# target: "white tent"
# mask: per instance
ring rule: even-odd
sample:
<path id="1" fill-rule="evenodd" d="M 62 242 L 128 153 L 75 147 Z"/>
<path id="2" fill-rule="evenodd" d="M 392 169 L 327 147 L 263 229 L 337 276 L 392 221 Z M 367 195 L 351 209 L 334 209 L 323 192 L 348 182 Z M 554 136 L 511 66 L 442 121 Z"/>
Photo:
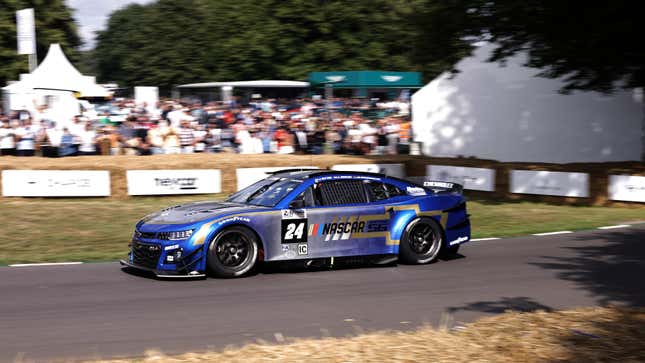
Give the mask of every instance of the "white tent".
<path id="1" fill-rule="evenodd" d="M 33 109 L 34 103 L 39 104 L 48 103 L 51 108 L 64 108 L 68 109 L 73 105 L 75 109 L 67 111 L 65 117 L 69 114 L 78 114 L 78 102 L 75 102 L 75 94 L 85 97 L 108 97 L 110 93 L 103 87 L 96 84 L 94 77 L 82 75 L 69 61 L 64 54 L 59 44 L 51 44 L 48 52 L 44 60 L 31 74 L 20 74 L 20 81 L 14 82 L 3 88 L 5 104 L 5 109 Z"/>
<path id="2" fill-rule="evenodd" d="M 560 163 L 640 160 L 642 143 L 641 132 L 643 113 L 643 103 L 632 92 L 620 91 L 612 95 L 605 95 L 595 92 L 576 92 L 570 95 L 564 95 L 557 92 L 564 84 L 561 80 L 538 77 L 539 69 L 525 67 L 527 54 L 519 54 L 509 59 L 505 67 L 486 61 L 494 45 L 482 44 L 471 57 L 465 58 L 457 64 L 458 73 L 454 75 L 446 73 L 436 78 L 412 96 L 412 124 L 415 140 L 423 143 L 423 154 L 448 157 L 469 156 L 503 161 L 550 162 Z"/>

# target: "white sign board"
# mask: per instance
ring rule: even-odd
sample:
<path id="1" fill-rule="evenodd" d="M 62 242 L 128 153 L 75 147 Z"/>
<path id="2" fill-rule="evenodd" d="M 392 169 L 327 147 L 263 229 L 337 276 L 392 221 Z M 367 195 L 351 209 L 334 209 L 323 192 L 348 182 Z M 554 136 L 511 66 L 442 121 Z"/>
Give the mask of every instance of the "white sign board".
<path id="1" fill-rule="evenodd" d="M 495 170 L 486 168 L 465 167 L 438 165 L 428 165 L 426 168 L 426 175 L 432 180 L 454 182 L 463 185 L 464 189 L 484 191 L 495 191 Z"/>
<path id="2" fill-rule="evenodd" d="M 512 170 L 510 178 L 510 189 L 512 193 L 545 195 L 575 197 L 589 197 L 589 175 L 585 173 L 559 172 L 543 171 L 516 170 Z"/>
<path id="3" fill-rule="evenodd" d="M 208 194 L 221 193 L 221 174 L 220 170 L 210 169 L 198 169 L 194 170 L 129 170 L 126 172 L 128 191 L 128 195 L 163 195 L 186 194 Z"/>
<path id="4" fill-rule="evenodd" d="M 269 176 L 271 172 L 282 170 L 291 169 L 317 169 L 317 167 L 311 166 L 282 166 L 278 167 L 252 168 L 242 168 L 236 169 L 237 189 L 238 191 L 252 184 Z"/>
<path id="5" fill-rule="evenodd" d="M 158 87 L 139 86 L 135 86 L 134 89 L 135 98 L 135 102 L 137 105 L 141 105 L 145 102 L 148 107 L 156 107 L 158 100 Z"/>
<path id="6" fill-rule="evenodd" d="M 17 38 L 17 46 L 18 54 L 35 54 L 36 45 L 35 42 L 34 10 L 32 7 L 27 9 L 23 9 L 16 12 Z"/>
<path id="7" fill-rule="evenodd" d="M 405 176 L 404 168 L 403 164 L 340 164 L 336 165 L 333 165 L 331 169 L 339 171 L 351 171 L 364 172 L 381 173 L 390 176 L 401 178 Z"/>
<path id="8" fill-rule="evenodd" d="M 609 175 L 609 188 L 608 193 L 611 200 L 639 202 L 645 202 L 645 176 L 617 175 Z"/>
<path id="9" fill-rule="evenodd" d="M 25 197 L 55 197 L 80 196 L 84 197 L 103 196 L 110 196 L 110 180 L 109 171 L 69 170 L 4 170 L 2 173 L 2 195 L 6 197 L 20 196 Z"/>

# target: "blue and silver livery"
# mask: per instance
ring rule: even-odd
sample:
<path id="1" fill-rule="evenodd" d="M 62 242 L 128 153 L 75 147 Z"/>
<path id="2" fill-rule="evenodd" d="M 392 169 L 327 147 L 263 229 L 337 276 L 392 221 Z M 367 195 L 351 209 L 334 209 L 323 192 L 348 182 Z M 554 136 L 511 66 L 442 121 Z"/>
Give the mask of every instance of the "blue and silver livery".
<path id="1" fill-rule="evenodd" d="M 369 256 L 396 259 L 403 263 L 418 264 L 431 262 L 443 255 L 456 254 L 460 244 L 470 240 L 470 223 L 461 186 L 453 183 L 427 181 L 418 183 L 374 173 L 319 170 L 288 170 L 278 172 L 232 195 L 224 202 L 200 202 L 170 207 L 147 216 L 136 224 L 128 259 L 121 261 L 122 265 L 150 271 L 161 277 L 204 277 L 208 272 L 221 277 L 238 277 L 252 272 L 260 262 L 282 261 L 321 262 L 333 263 L 347 257 Z"/>

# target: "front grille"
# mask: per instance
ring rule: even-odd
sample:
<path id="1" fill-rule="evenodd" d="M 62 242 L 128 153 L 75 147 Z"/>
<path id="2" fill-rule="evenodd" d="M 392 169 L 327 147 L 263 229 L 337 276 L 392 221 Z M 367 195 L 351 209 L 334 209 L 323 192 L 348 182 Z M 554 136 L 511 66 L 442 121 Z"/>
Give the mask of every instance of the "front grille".
<path id="1" fill-rule="evenodd" d="M 155 237 L 155 233 L 153 232 L 141 232 L 137 230 L 135 230 L 135 237 L 139 238 L 148 239 L 154 239 Z"/>
<path id="2" fill-rule="evenodd" d="M 145 268 L 156 269 L 158 261 L 161 255 L 162 249 L 159 244 L 151 244 L 134 241 L 132 245 L 132 251 L 133 263 L 138 266 L 147 267 Z"/>

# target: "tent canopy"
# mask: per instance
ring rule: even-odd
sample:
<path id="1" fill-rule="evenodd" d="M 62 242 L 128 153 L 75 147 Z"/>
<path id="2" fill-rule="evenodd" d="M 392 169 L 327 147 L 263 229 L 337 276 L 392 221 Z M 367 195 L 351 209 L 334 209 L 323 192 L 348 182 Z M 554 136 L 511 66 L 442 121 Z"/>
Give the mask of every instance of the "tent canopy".
<path id="1" fill-rule="evenodd" d="M 38 89 L 76 92 L 80 93 L 80 97 L 108 97 L 110 93 L 103 87 L 96 84 L 94 76 L 84 76 L 72 65 L 64 54 L 59 44 L 51 44 L 48 52 L 45 58 L 39 66 L 30 74 L 21 74 L 20 81 L 10 84 L 2 89 L 7 92 L 18 93 L 27 90 L 33 90 Z"/>
<path id="2" fill-rule="evenodd" d="M 421 81 L 421 74 L 418 72 L 402 72 L 380 71 L 336 71 L 334 72 L 313 72 L 309 74 L 309 81 L 313 87 L 322 87 L 329 85 L 334 88 L 421 88 L 423 85 Z"/>
<path id="3" fill-rule="evenodd" d="M 179 88 L 207 88 L 224 87 L 249 88 L 308 88 L 310 83 L 306 82 L 283 80 L 253 80 L 251 81 L 243 81 L 221 82 L 216 82 L 196 83 L 180 85 Z"/>

